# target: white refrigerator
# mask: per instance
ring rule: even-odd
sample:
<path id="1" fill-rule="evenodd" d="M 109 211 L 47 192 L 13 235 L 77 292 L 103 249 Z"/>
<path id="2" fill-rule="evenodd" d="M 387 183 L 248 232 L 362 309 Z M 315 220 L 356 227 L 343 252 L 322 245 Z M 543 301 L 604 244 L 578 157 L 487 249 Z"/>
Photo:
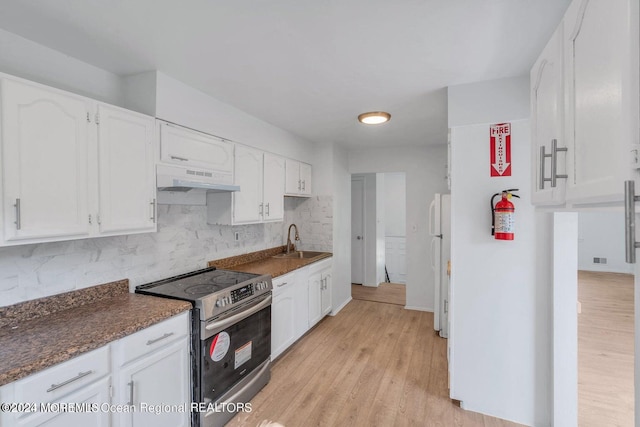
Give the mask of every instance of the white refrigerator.
<path id="1" fill-rule="evenodd" d="M 449 194 L 435 194 L 435 198 L 431 203 L 429 211 L 429 233 L 432 237 L 431 246 L 431 264 L 434 274 L 434 282 L 435 286 L 434 299 L 434 329 L 439 332 L 439 335 L 444 338 L 448 338 L 449 328 L 449 321 L 448 317 L 449 309 L 449 270 L 448 266 L 450 261 L 451 247 L 451 199 Z"/>

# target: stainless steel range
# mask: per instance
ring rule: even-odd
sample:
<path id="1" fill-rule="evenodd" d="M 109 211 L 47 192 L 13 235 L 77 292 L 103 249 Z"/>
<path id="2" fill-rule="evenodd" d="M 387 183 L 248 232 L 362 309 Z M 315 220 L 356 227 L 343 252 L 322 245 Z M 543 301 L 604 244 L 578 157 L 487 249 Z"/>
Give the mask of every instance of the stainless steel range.
<path id="1" fill-rule="evenodd" d="M 237 413 L 251 408 L 247 403 L 270 380 L 271 328 L 271 295 L 272 285 L 271 276 L 208 268 L 190 273 L 139 286 L 135 289 L 137 293 L 184 300 L 192 302 L 192 366 L 193 402 L 192 425 L 199 427 L 221 427 Z"/>

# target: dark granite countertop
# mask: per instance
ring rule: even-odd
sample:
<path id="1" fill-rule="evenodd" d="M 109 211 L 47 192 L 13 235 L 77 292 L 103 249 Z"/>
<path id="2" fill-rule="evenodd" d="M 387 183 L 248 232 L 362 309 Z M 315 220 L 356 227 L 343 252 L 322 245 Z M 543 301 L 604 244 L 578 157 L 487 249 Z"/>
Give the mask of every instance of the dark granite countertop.
<path id="1" fill-rule="evenodd" d="M 92 287 L 0 308 L 0 386 L 12 382 L 49 367 L 103 346 L 111 342 L 136 332 L 191 308 L 188 302 L 129 293 L 127 280 Z"/>
<path id="2" fill-rule="evenodd" d="M 208 265 L 223 269 L 229 269 L 237 271 L 260 274 L 269 274 L 274 278 L 321 260 L 332 256 L 331 252 L 325 252 L 320 256 L 310 259 L 288 258 L 274 258 L 275 255 L 281 254 L 286 250 L 286 246 L 273 248 L 209 262 Z"/>

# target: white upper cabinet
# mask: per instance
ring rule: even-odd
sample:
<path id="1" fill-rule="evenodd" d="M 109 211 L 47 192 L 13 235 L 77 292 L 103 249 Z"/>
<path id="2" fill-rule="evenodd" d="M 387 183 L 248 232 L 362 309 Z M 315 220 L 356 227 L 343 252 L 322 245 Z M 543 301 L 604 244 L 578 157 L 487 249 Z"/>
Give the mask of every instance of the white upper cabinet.
<path id="1" fill-rule="evenodd" d="M 574 0 L 569 7 L 562 22 L 531 70 L 532 152 L 533 204 L 563 206 L 574 208 L 618 204 L 624 200 L 624 181 L 632 178 L 638 169 L 639 97 L 639 69 L 638 0 Z"/>
<path id="2" fill-rule="evenodd" d="M 78 237 L 88 237 L 90 230 L 88 204 L 89 189 L 88 184 L 89 106 L 84 99 L 55 90 L 49 90 L 35 85 L 4 79 L 2 83 L 2 160 L 4 196 L 4 239 L 8 241 Z"/>
<path id="3" fill-rule="evenodd" d="M 11 245 L 155 231 L 155 182 L 154 163 L 155 143 L 153 118 L 98 102 L 76 95 L 19 79 L 1 76 L 1 129 L 3 206 L 0 245 Z"/>
<path id="4" fill-rule="evenodd" d="M 161 121 L 160 128 L 160 162 L 204 169 L 224 175 L 232 176 L 234 163 L 233 143 L 219 138 L 189 129 L 167 123 Z"/>
<path id="5" fill-rule="evenodd" d="M 285 194 L 291 196 L 298 196 L 307 197 L 311 195 L 311 165 L 290 159 L 286 159 L 286 173 Z"/>
<path id="6" fill-rule="evenodd" d="M 98 108 L 99 212 L 98 222 L 101 234 L 119 234 L 127 232 L 147 232 L 156 230 L 154 147 L 153 146 L 155 122 L 153 118 L 115 107 L 100 104 Z"/>
<path id="7" fill-rule="evenodd" d="M 264 178 L 263 189 L 264 195 L 263 199 L 264 205 L 264 221 L 282 221 L 284 218 L 284 199 L 285 177 L 285 159 L 281 157 L 268 153 L 264 153 Z"/>
<path id="8" fill-rule="evenodd" d="M 208 223 L 228 225 L 244 224 L 283 221 L 284 215 L 285 160 L 281 157 L 253 148 L 236 143 L 235 150 L 235 183 L 240 186 L 240 191 L 229 193 L 224 192 L 207 194 L 208 218 Z"/>
<path id="9" fill-rule="evenodd" d="M 623 201 L 623 181 L 631 177 L 631 159 L 637 157 L 638 129 L 638 11 L 637 0 L 574 0 L 565 16 L 564 27 L 566 115 L 565 119 L 567 145 L 569 149 L 567 163 L 569 176 L 566 192 L 567 203 L 571 205 L 616 202 Z"/>
<path id="10" fill-rule="evenodd" d="M 263 152 L 259 150 L 237 144 L 235 154 L 235 183 L 240 186 L 241 190 L 233 194 L 233 219 L 235 224 L 244 223 L 250 223 L 261 222 L 264 210 L 263 197 Z"/>
<path id="11" fill-rule="evenodd" d="M 563 124 L 564 105 L 562 40 L 563 34 L 561 24 L 533 66 L 530 77 L 531 85 L 530 99 L 531 103 L 532 127 L 532 159 L 537 159 L 532 171 L 532 204 L 564 204 L 564 194 L 566 183 L 566 178 L 558 178 L 566 175 L 566 145 Z"/>

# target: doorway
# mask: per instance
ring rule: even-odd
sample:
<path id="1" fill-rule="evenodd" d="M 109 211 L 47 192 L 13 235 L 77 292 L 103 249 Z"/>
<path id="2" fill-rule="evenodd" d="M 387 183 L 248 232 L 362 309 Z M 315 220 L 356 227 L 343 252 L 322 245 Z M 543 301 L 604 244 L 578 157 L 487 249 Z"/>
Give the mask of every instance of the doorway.
<path id="1" fill-rule="evenodd" d="M 406 304 L 406 173 L 372 173 L 352 175 L 352 233 L 351 237 L 352 249 L 352 283 L 361 288 L 352 291 L 352 295 L 365 295 L 375 300 L 388 299 L 397 302 L 400 296 Z M 371 293 L 381 294 L 376 297 Z"/>

